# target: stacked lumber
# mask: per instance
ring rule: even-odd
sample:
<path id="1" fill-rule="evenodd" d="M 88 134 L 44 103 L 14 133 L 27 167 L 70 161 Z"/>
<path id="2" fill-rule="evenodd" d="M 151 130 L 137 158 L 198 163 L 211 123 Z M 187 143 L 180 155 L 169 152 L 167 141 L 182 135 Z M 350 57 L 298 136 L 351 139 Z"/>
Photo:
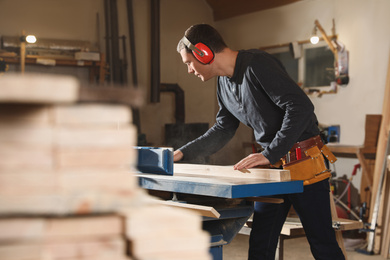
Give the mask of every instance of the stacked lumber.
<path id="1" fill-rule="evenodd" d="M 131 259 L 125 255 L 126 244 L 122 236 L 122 219 L 114 215 L 106 216 L 93 216 L 58 218 L 46 218 L 18 217 L 1 219 L 0 224 L 0 258 L 9 260 L 34 259 L 108 259 L 122 260 Z"/>
<path id="2" fill-rule="evenodd" d="M 157 259 L 176 260 L 188 260 L 211 259 L 208 250 L 203 250 L 208 248 L 210 240 L 209 235 L 204 231 L 202 231 L 202 224 L 200 215 L 194 214 L 188 209 L 173 208 L 159 204 L 152 203 L 148 206 L 134 207 L 121 213 L 126 217 L 126 235 L 130 241 L 130 249 L 135 259 L 142 259 L 153 260 Z"/>
<path id="3" fill-rule="evenodd" d="M 0 158 L 0 214 L 58 214 L 106 212 L 110 212 L 122 205 L 126 205 L 128 198 L 136 189 L 137 184 L 135 178 L 129 173 L 130 165 L 134 164 L 134 152 L 131 148 L 135 143 L 136 129 L 130 124 L 131 116 L 130 109 L 124 106 L 117 105 L 83 104 L 50 106 L 52 105 L 16 105 L 9 104 L 0 106 Z"/>
<path id="4" fill-rule="evenodd" d="M 78 95 L 78 82 L 61 77 L 10 76 L 6 74 L 0 77 L 0 259 L 14 260 L 59 259 L 73 260 L 88 259 L 100 260 L 101 259 L 120 260 L 136 258 L 140 260 L 159 259 L 210 259 L 208 235 L 201 229 L 201 217 L 191 212 L 180 209 L 168 209 L 140 188 L 134 173 L 134 166 L 136 162 L 136 128 L 132 124 L 131 110 L 129 105 L 93 103 L 77 103 Z M 175 243 L 177 247 L 167 246 L 168 241 Z"/>

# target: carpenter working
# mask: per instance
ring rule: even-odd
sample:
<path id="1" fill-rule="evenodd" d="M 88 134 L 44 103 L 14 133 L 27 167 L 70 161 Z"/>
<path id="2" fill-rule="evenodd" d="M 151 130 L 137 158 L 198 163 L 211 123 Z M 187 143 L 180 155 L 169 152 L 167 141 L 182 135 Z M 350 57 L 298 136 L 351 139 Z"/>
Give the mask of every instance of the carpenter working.
<path id="1" fill-rule="evenodd" d="M 345 258 L 336 240 L 333 228 L 330 208 L 329 185 L 330 173 L 324 163 L 324 155 L 332 161 L 336 160 L 323 143 L 319 135 L 318 123 L 314 111 L 314 107 L 310 100 L 297 84 L 290 78 L 281 63 L 271 55 L 261 50 L 232 50 L 227 46 L 219 33 L 208 24 L 197 24 L 187 29 L 184 36 L 178 43 L 177 50 L 180 54 L 183 62 L 191 73 L 205 81 L 217 76 L 217 95 L 219 106 L 215 124 L 203 135 L 180 148 L 174 152 L 174 161 L 210 155 L 218 151 L 231 140 L 241 122 L 253 129 L 256 141 L 264 148 L 261 152 L 251 154 L 235 164 L 234 169 L 239 170 L 259 166 L 283 164 L 283 168 L 290 170 L 292 179 L 304 180 L 304 192 L 277 196 L 285 200 L 282 204 L 256 202 L 254 206 L 253 226 L 250 237 L 248 259 L 253 260 L 265 259 L 274 260 L 279 236 L 289 210 L 292 205 L 301 219 L 313 256 L 317 259 L 328 259 L 337 260 Z"/>

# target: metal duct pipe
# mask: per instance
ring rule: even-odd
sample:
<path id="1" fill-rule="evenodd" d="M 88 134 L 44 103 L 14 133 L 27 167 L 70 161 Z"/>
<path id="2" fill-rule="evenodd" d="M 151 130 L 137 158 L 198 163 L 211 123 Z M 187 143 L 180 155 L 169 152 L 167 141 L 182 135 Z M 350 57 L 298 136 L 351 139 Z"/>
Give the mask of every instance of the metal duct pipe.
<path id="1" fill-rule="evenodd" d="M 184 100 L 185 100 L 184 96 L 184 92 L 178 84 L 168 84 L 162 83 L 160 86 L 160 90 L 166 92 L 173 92 L 175 95 L 175 115 L 176 123 L 184 123 L 185 121 L 185 107 Z"/>
<path id="2" fill-rule="evenodd" d="M 160 29 L 159 25 L 160 17 L 160 0 L 151 0 L 151 102 L 156 103 L 160 102 Z"/>

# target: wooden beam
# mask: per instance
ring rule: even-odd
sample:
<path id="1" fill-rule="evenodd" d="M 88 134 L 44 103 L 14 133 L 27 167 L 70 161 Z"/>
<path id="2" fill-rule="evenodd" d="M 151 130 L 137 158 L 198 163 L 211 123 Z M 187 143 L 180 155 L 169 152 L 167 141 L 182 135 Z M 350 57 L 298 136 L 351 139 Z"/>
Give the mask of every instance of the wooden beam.
<path id="1" fill-rule="evenodd" d="M 284 202 L 284 199 L 280 198 L 261 197 L 247 197 L 249 198 L 244 198 L 248 201 L 260 202 L 271 203 L 280 204 Z"/>
<path id="2" fill-rule="evenodd" d="M 337 243 L 338 241 L 339 246 L 341 249 L 345 257 L 346 260 L 347 258 L 347 256 L 345 247 L 342 234 L 342 231 L 338 230 L 336 230 L 335 232 Z M 330 204 L 332 219 L 334 219 L 338 217 L 337 215 L 336 208 L 333 195 L 332 192 L 329 193 L 330 197 Z"/>
<path id="3" fill-rule="evenodd" d="M 318 20 L 315 20 L 315 24 L 320 31 L 324 39 L 333 53 L 335 57 L 335 60 L 337 60 L 338 53 L 336 48 L 334 46 L 330 39 L 327 35 L 325 31 L 321 25 Z"/>
<path id="4" fill-rule="evenodd" d="M 193 211 L 202 216 L 214 218 L 218 218 L 220 217 L 220 213 L 212 207 L 207 206 L 199 205 L 184 203 L 177 202 L 173 201 L 162 201 L 162 205 L 163 204 L 167 206 L 182 208 L 187 209 Z"/>
<path id="5" fill-rule="evenodd" d="M 384 161 L 386 158 L 386 147 L 389 136 L 388 136 L 390 128 L 390 56 L 389 59 L 387 77 L 383 103 L 382 112 L 382 118 L 380 130 L 378 140 L 378 144 L 377 148 L 375 166 L 373 179 L 372 194 L 377 194 L 378 189 L 382 171 L 383 169 Z M 378 252 L 380 249 L 380 241 L 382 234 L 378 229 L 375 236 L 374 246 L 375 244 L 374 252 Z M 375 205 L 376 196 L 372 196 L 370 205 Z M 378 217 L 378 226 L 382 226 L 382 219 Z M 370 215 L 369 222 L 371 222 L 373 215 L 373 211 L 370 211 Z"/>
<path id="6" fill-rule="evenodd" d="M 291 180 L 290 173 L 288 170 L 270 169 L 258 168 L 254 168 L 242 170 L 234 170 L 232 166 L 201 165 L 197 164 L 185 164 L 176 163 L 174 166 L 174 175 L 179 173 L 211 176 L 228 177 L 239 178 L 262 179 L 276 181 L 286 181 Z"/>
<path id="7" fill-rule="evenodd" d="M 47 75 L 43 76 L 39 74 L 25 74 L 25 75 L 10 73 L 11 74 L 6 74 L 0 77 L 0 102 L 7 103 L 52 104 L 59 103 L 72 103 L 78 100 L 79 83 L 76 78 L 69 76 Z"/>
<path id="8" fill-rule="evenodd" d="M 262 50 L 275 49 L 273 48 L 289 47 L 290 45 L 290 41 L 289 43 L 285 43 L 272 45 L 260 47 L 259 49 Z M 299 45 L 306 44 L 310 43 L 310 39 L 306 40 L 298 41 L 298 43 Z M 337 39 L 337 35 L 334 34 L 328 37 L 332 39 Z M 324 39 L 323 37 L 319 37 L 319 41 L 323 41 Z"/>

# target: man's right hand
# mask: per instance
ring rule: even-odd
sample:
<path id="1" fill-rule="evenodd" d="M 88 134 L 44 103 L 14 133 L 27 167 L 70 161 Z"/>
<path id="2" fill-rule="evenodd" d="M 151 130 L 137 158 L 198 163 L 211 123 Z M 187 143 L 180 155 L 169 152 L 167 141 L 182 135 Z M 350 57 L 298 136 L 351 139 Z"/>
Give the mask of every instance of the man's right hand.
<path id="1" fill-rule="evenodd" d="M 270 164 L 269 160 L 261 153 L 253 153 L 249 155 L 236 164 L 234 166 L 234 170 L 239 170 L 252 168 L 256 166 L 262 165 L 266 165 Z"/>
<path id="2" fill-rule="evenodd" d="M 180 161 L 183 157 L 184 156 L 182 152 L 180 150 L 176 150 L 175 152 L 174 150 L 173 157 L 174 162 Z"/>

